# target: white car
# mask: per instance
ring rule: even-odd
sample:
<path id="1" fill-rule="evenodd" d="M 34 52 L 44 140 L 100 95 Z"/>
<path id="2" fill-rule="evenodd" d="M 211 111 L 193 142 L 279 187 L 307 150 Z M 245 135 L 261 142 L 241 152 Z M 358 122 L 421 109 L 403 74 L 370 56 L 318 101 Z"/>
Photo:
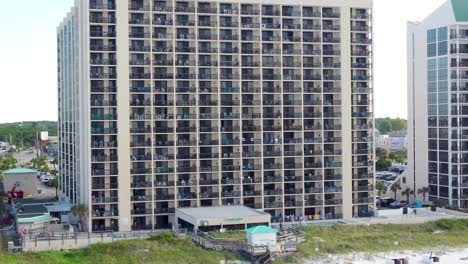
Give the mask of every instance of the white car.
<path id="1" fill-rule="evenodd" d="M 40 179 L 42 183 L 47 183 L 52 180 L 51 179 L 49 176 L 45 175 L 42 175 Z"/>

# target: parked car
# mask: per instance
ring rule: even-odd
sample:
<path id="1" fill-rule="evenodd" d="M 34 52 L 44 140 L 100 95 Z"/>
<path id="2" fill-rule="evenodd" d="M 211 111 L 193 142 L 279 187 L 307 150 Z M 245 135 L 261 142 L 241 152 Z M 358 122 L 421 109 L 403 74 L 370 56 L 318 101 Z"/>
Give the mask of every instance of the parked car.
<path id="1" fill-rule="evenodd" d="M 46 184 L 47 183 L 51 181 L 52 180 L 48 175 L 44 175 L 40 177 L 41 182 Z"/>
<path id="2" fill-rule="evenodd" d="M 383 198 L 379 199 L 380 201 L 380 206 L 383 207 L 389 207 L 391 203 L 395 202 L 395 199 L 391 198 Z M 378 200 L 377 203 L 379 202 Z"/>
<path id="3" fill-rule="evenodd" d="M 390 204 L 390 208 L 398 208 L 407 207 L 408 205 L 409 204 L 405 201 L 397 201 L 399 200 L 395 201 L 391 203 Z"/>

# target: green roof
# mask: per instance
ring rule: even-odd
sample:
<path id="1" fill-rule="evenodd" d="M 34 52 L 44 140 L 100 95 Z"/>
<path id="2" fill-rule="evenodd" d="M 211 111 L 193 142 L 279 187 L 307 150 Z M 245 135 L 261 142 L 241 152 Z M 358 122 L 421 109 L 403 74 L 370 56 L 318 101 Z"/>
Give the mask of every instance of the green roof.
<path id="1" fill-rule="evenodd" d="M 16 205 L 20 204 L 23 205 L 42 204 L 54 204 L 58 202 L 58 201 L 59 200 L 54 197 L 45 197 L 43 198 L 18 198 L 13 200 L 14 204 Z"/>
<path id="2" fill-rule="evenodd" d="M 245 230 L 247 231 L 245 232 L 253 234 L 256 233 L 276 233 L 277 231 L 276 229 L 266 226 L 254 226 L 256 227 L 252 227 Z"/>
<path id="3" fill-rule="evenodd" d="M 468 1 L 466 0 L 452 0 L 452 5 L 454 14 L 457 22 L 468 22 Z"/>
<path id="4" fill-rule="evenodd" d="M 40 204 L 36 204 L 32 205 L 27 205 L 21 206 L 16 210 L 21 209 L 21 213 L 17 213 L 19 214 L 17 215 L 39 214 L 37 213 L 48 213 L 48 212 L 47 208 L 44 205 Z"/>
<path id="5" fill-rule="evenodd" d="M 16 168 L 8 170 L 7 170 L 2 173 L 7 174 L 22 174 L 31 173 L 35 173 L 39 172 L 37 170 L 22 168 Z"/>
<path id="6" fill-rule="evenodd" d="M 18 218 L 17 222 L 20 223 L 28 223 L 43 222 L 47 222 L 51 220 L 53 218 L 49 215 L 40 215 L 42 216 L 37 216 L 25 218 Z"/>

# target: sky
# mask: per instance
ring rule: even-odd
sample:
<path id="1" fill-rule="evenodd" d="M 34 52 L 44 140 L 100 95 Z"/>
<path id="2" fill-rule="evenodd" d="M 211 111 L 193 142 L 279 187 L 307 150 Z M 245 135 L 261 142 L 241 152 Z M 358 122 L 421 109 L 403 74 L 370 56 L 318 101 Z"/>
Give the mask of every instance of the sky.
<path id="1" fill-rule="evenodd" d="M 8 122 L 44 120 L 57 120 L 57 75 L 56 28 L 65 15 L 73 4 L 73 0 L 24 0 L 16 1 L 0 0 L 0 69 L 0 123 Z M 447 0 L 374 0 L 374 43 L 375 53 L 374 61 L 375 117 L 395 117 L 406 118 L 407 113 L 406 96 L 406 21 L 421 21 Z"/>

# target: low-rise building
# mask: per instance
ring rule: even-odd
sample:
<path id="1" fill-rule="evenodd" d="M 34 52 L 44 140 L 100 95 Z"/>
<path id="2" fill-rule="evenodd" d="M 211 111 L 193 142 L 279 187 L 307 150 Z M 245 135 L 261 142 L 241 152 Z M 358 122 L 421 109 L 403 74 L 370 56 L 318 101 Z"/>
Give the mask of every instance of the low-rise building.
<path id="1" fill-rule="evenodd" d="M 188 208 L 176 208 L 175 211 L 176 228 L 187 228 L 191 230 L 195 230 L 210 231 L 224 228 L 227 229 L 233 229 L 242 230 L 249 227 L 260 225 L 265 225 L 269 226 L 271 221 L 271 215 L 262 211 L 240 205 L 233 206 L 228 206 Z"/>
<path id="2" fill-rule="evenodd" d="M 52 229 L 57 231 L 57 227 L 53 224 L 57 223 L 68 224 L 71 207 L 68 203 L 64 203 L 55 198 L 43 198 L 39 199 L 35 198 L 25 198 L 23 199 L 13 199 L 11 203 L 10 213 L 15 219 L 18 232 L 22 233 L 35 234 L 45 233 Z M 60 227 L 64 229 L 64 226 Z"/>
<path id="3" fill-rule="evenodd" d="M 4 176 L 4 186 L 5 192 L 16 191 L 22 191 L 24 194 L 24 196 L 31 196 L 37 193 L 37 178 L 36 180 L 37 171 L 36 170 L 21 168 L 14 168 L 16 169 L 11 169 L 3 172 Z"/>

